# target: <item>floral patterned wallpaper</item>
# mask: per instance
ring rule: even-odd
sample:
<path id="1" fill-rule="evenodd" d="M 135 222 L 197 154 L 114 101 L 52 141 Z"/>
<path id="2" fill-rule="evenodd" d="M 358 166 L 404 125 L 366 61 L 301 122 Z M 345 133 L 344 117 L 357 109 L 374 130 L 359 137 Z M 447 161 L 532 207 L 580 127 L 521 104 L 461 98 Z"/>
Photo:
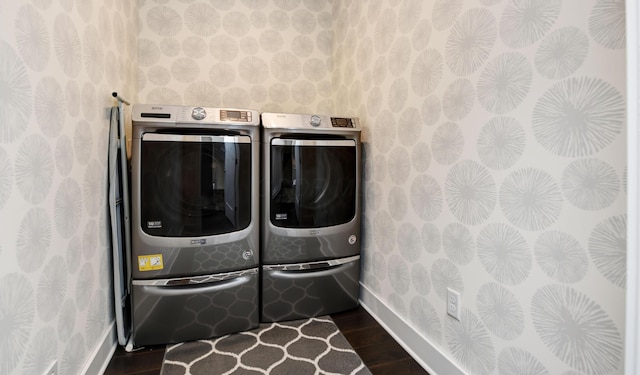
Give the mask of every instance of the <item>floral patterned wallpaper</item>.
<path id="1" fill-rule="evenodd" d="M 331 79 L 333 35 L 330 1 L 302 0 L 267 0 L 157 1 L 142 1 L 139 11 L 140 25 L 140 37 L 138 41 L 139 63 L 138 81 L 140 101 L 148 103 L 173 103 L 189 105 L 220 106 L 255 109 L 262 111 L 283 111 L 331 113 L 333 108 L 333 92 Z"/>
<path id="2" fill-rule="evenodd" d="M 115 104 L 110 92 L 117 91 L 133 101 L 136 91 L 136 3 L 128 1 L 20 0 L 0 3 L 0 229 L 0 374 L 43 374 L 56 359 L 58 374 L 76 374 L 85 370 L 113 324 L 109 231 L 106 200 L 107 152 L 109 128 L 108 109 Z"/>
<path id="3" fill-rule="evenodd" d="M 621 374 L 623 368 L 626 237 L 625 34 L 623 1 L 497 0 L 408 0 L 404 1 L 336 1 L 333 8 L 335 57 L 333 67 L 336 111 L 358 114 L 364 126 L 366 162 L 365 200 L 364 293 L 375 312 L 390 310 L 464 371 L 474 374 Z M 462 314 L 460 322 L 446 315 L 447 287 L 462 292 Z M 419 346 L 412 349 L 427 365 L 431 360 Z"/>
<path id="4" fill-rule="evenodd" d="M 110 91 L 120 90 L 135 102 L 244 107 L 267 111 L 334 113 L 359 116 L 364 128 L 365 156 L 363 296 L 378 317 L 390 313 L 455 366 L 472 374 L 622 374 L 624 324 L 626 197 L 624 2 L 620 0 L 149 0 L 127 1 L 22 0 L 0 3 L 0 218 L 0 310 L 12 325 L 0 325 L 0 373 L 40 373 L 56 358 L 61 373 L 76 373 L 86 366 L 112 323 L 105 177 Z M 446 287 L 462 292 L 461 321 L 446 316 Z M 411 349 L 426 365 L 434 361 L 420 345 Z"/>
<path id="5" fill-rule="evenodd" d="M 623 356 L 626 205 L 625 182 L 624 5 L 622 1 L 451 0 L 359 1 L 222 1 L 145 2 L 140 11 L 141 26 L 139 87 L 142 101 L 241 106 L 267 111 L 341 113 L 361 117 L 366 148 L 364 293 L 393 313 L 464 370 L 474 373 L 518 373 L 520 367 L 540 369 L 536 373 L 621 373 Z M 462 292 L 462 321 L 456 321 L 445 315 L 446 287 Z"/>

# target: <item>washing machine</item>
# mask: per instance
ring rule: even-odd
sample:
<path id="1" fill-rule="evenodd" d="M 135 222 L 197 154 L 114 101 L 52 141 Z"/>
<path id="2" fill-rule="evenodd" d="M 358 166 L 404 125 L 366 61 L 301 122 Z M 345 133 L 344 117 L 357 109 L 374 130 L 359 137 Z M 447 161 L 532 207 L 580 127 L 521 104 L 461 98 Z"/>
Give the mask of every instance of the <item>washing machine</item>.
<path id="1" fill-rule="evenodd" d="M 333 313 L 357 307 L 359 302 L 360 255 L 361 247 L 361 131 L 358 118 L 324 116 L 305 114 L 263 113 L 261 117 L 262 125 L 262 219 L 261 247 L 262 289 L 261 320 L 267 322 L 290 320 Z"/>
<path id="2" fill-rule="evenodd" d="M 173 343 L 213 337 L 254 328 L 259 324 L 259 226 L 260 120 L 259 113 L 253 110 L 143 104 L 132 107 L 131 205 L 132 209 L 132 241 L 129 271 L 131 276 L 132 346 Z"/>

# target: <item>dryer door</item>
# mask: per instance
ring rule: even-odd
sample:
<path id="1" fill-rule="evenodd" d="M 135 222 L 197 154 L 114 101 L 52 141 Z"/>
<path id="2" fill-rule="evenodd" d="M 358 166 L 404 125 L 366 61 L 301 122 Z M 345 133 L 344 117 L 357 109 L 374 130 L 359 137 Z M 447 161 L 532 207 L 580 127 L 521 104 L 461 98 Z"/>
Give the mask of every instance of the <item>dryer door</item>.
<path id="1" fill-rule="evenodd" d="M 271 141 L 270 174 L 270 221 L 274 226 L 289 228 L 321 228 L 347 223 L 355 218 L 357 206 L 357 152 L 356 141 L 344 139 L 338 140 L 316 140 L 275 138 Z"/>
<path id="2" fill-rule="evenodd" d="M 152 236 L 175 237 L 198 237 L 235 232 L 248 227 L 251 220 L 251 188 L 252 184 L 251 149 L 251 140 L 249 136 L 228 136 L 145 133 L 141 141 L 141 164 L 139 208 L 141 216 L 140 224 L 144 232 Z"/>

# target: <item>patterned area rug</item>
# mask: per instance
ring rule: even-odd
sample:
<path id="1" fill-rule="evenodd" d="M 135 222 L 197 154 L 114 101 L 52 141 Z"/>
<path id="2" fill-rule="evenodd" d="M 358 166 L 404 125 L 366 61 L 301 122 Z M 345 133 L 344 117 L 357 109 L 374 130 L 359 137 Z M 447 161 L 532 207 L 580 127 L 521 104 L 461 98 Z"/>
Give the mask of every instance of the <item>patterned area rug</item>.
<path id="1" fill-rule="evenodd" d="M 371 374 L 329 316 L 267 324 L 262 324 L 257 329 L 207 340 L 194 341 L 167 346 L 160 375 L 248 374 L 290 375 L 313 374 L 332 374 L 341 375 L 350 374 L 367 375 Z"/>

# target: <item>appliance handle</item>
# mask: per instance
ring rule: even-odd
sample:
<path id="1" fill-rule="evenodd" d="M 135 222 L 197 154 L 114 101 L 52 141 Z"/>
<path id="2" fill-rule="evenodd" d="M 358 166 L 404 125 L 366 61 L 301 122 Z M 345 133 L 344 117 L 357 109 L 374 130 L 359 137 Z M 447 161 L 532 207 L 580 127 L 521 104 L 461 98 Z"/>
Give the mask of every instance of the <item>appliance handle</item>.
<path id="1" fill-rule="evenodd" d="M 235 278 L 224 280 L 218 282 L 203 284 L 190 284 L 166 286 L 150 285 L 143 285 L 142 287 L 144 291 L 152 295 L 163 296 L 178 296 L 191 295 L 196 291 L 199 293 L 208 293 L 221 291 L 238 287 L 249 282 L 251 278 L 247 276 L 243 276 Z"/>
<path id="2" fill-rule="evenodd" d="M 355 147 L 357 143 L 353 140 L 323 140 L 301 139 L 275 138 L 271 140 L 271 145 L 280 146 L 326 146 Z"/>
<path id="3" fill-rule="evenodd" d="M 300 279 L 320 277 L 331 276 L 338 274 L 346 270 L 346 269 L 354 267 L 358 262 L 350 262 L 347 263 L 329 266 L 325 268 L 316 268 L 300 270 L 277 270 L 271 271 L 271 275 L 277 278 L 286 279 Z"/>
<path id="4" fill-rule="evenodd" d="M 251 143 L 251 138 L 248 136 L 238 135 L 240 136 L 218 135 L 202 135 L 180 134 L 149 133 L 148 133 L 144 133 L 142 136 L 142 141 L 148 142 L 149 141 L 174 142 L 185 142 L 208 143 Z"/>

